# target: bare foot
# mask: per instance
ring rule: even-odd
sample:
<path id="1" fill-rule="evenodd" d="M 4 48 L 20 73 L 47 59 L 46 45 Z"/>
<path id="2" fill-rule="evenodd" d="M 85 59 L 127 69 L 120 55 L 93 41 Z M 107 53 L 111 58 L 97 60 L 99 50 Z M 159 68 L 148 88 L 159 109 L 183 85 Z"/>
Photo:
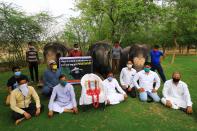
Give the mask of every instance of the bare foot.
<path id="1" fill-rule="evenodd" d="M 25 118 L 21 118 L 15 121 L 15 125 L 19 125 Z"/>
<path id="2" fill-rule="evenodd" d="M 64 109 L 64 112 L 73 113 L 75 111 L 68 109 Z"/>

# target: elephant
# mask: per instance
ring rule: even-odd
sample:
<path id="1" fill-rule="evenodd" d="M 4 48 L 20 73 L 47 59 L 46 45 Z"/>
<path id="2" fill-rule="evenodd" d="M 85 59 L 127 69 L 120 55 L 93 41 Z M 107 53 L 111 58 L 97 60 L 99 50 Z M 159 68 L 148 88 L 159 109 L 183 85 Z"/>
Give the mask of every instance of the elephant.
<path id="1" fill-rule="evenodd" d="M 111 59 L 112 61 L 111 54 L 111 46 L 106 42 L 98 42 L 94 44 L 89 47 L 89 51 L 88 49 L 87 55 L 92 56 L 93 62 L 93 72 L 95 72 L 101 74 L 103 76 L 105 76 L 106 75 L 108 71 L 110 71 L 112 66 L 111 65 Z"/>
<path id="2" fill-rule="evenodd" d="M 50 42 L 52 43 L 47 43 L 44 47 L 44 51 L 43 53 L 45 61 L 48 62 L 50 60 L 55 60 L 57 63 L 59 68 L 59 58 L 62 57 L 68 56 L 69 50 L 69 48 L 60 43 L 56 42 Z"/>
<path id="3" fill-rule="evenodd" d="M 137 70 L 135 71 L 139 71 L 142 70 L 143 67 L 145 62 L 148 61 L 148 56 L 150 51 L 150 47 L 148 45 L 144 44 L 135 44 L 130 46 L 129 46 L 123 49 L 122 52 L 122 53 L 120 61 L 120 70 L 124 67 L 125 67 L 128 60 L 131 60 L 133 63 L 133 68 Z"/>

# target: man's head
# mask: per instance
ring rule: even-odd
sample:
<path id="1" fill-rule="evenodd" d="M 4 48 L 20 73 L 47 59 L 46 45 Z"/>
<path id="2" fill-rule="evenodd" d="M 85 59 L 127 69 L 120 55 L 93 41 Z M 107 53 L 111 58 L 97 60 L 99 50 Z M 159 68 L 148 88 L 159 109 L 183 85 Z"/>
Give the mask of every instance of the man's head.
<path id="1" fill-rule="evenodd" d="M 159 45 L 154 45 L 153 49 L 154 51 L 158 51 L 159 49 Z"/>
<path id="2" fill-rule="evenodd" d="M 78 44 L 74 44 L 74 50 L 79 50 L 79 48 Z"/>
<path id="3" fill-rule="evenodd" d="M 110 70 L 107 74 L 107 78 L 110 83 L 113 79 L 113 72 L 111 71 Z"/>
<path id="4" fill-rule="evenodd" d="M 28 43 L 28 48 L 30 49 L 34 49 L 33 43 L 35 43 L 31 41 L 29 42 Z"/>
<path id="5" fill-rule="evenodd" d="M 115 41 L 114 45 L 115 47 L 119 47 L 120 44 L 119 41 Z"/>
<path id="6" fill-rule="evenodd" d="M 27 84 L 27 81 L 25 77 L 19 77 L 18 79 L 17 77 L 17 82 L 19 86 L 25 84 Z"/>
<path id="7" fill-rule="evenodd" d="M 181 76 L 180 72 L 176 71 L 174 73 L 173 71 L 172 78 L 174 83 L 178 83 L 180 81 L 181 77 Z"/>
<path id="8" fill-rule="evenodd" d="M 57 64 L 54 60 L 50 60 L 48 63 L 49 66 L 51 70 L 52 70 L 56 71 L 57 69 Z"/>
<path id="9" fill-rule="evenodd" d="M 67 83 L 66 79 L 67 81 L 66 76 L 67 75 L 62 74 L 59 76 L 59 81 L 62 86 L 65 86 Z"/>
<path id="10" fill-rule="evenodd" d="M 133 62 L 130 60 L 128 60 L 127 65 L 128 68 L 131 69 L 133 65 Z"/>
<path id="11" fill-rule="evenodd" d="M 14 72 L 15 77 L 19 77 L 21 75 L 21 71 L 19 66 L 15 66 L 12 68 L 13 74 Z"/>
<path id="12" fill-rule="evenodd" d="M 150 72 L 151 67 L 151 63 L 149 62 L 145 62 L 144 66 L 144 70 L 146 73 Z"/>

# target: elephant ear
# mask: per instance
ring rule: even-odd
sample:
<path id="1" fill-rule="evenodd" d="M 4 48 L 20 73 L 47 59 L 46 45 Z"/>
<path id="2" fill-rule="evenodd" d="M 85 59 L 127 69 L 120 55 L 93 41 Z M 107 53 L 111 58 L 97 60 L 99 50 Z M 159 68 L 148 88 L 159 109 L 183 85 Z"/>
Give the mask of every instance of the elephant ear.
<path id="1" fill-rule="evenodd" d="M 133 60 L 133 59 L 137 52 L 136 52 L 138 49 L 137 45 L 135 44 L 131 46 L 130 49 L 129 54 L 129 58 Z"/>

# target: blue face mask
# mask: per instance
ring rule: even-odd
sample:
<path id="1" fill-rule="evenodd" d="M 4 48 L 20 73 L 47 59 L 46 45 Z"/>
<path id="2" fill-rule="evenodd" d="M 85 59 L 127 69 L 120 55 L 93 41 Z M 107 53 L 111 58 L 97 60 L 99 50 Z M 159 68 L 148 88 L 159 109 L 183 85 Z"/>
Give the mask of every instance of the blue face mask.
<path id="1" fill-rule="evenodd" d="M 108 77 L 108 79 L 107 77 L 108 81 L 110 81 L 111 82 L 113 78 L 114 77 Z"/>
<path id="2" fill-rule="evenodd" d="M 150 68 L 144 68 L 145 73 L 146 72 L 150 72 Z"/>
<path id="3" fill-rule="evenodd" d="M 60 83 L 63 87 L 67 85 L 67 82 L 65 81 L 60 81 Z"/>
<path id="4" fill-rule="evenodd" d="M 15 72 L 14 73 L 15 76 L 20 76 L 21 74 L 21 72 L 19 71 Z"/>

